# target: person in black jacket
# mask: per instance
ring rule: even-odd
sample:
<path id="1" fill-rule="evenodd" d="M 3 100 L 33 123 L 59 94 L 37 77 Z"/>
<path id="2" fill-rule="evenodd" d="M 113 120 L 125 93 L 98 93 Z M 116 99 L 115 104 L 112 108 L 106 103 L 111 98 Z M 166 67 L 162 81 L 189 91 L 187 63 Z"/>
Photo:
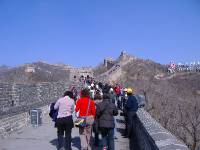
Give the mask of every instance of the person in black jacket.
<path id="1" fill-rule="evenodd" d="M 111 102 L 109 94 L 104 94 L 103 97 L 103 101 L 97 105 L 96 114 L 98 118 L 99 124 L 98 126 L 100 131 L 102 135 L 102 138 L 103 150 L 114 150 L 114 131 L 115 125 L 114 120 L 114 116 L 118 115 L 118 111 L 116 105 Z"/>
<path id="2" fill-rule="evenodd" d="M 95 116 L 95 120 L 93 126 L 93 131 L 95 135 L 94 142 L 94 144 L 97 148 L 99 145 L 99 135 L 98 124 L 99 120 L 98 122 L 98 118 L 99 117 Z M 97 107 L 98 104 L 101 103 L 103 98 L 100 94 L 101 93 L 96 93 L 94 98 L 95 106 Z"/>

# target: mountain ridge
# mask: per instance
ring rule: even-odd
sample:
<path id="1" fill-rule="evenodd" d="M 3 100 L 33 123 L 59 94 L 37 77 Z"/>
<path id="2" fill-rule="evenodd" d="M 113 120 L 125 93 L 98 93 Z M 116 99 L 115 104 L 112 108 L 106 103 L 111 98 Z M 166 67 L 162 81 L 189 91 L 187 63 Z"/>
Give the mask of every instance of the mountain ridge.
<path id="1" fill-rule="evenodd" d="M 103 76 L 96 77 L 100 79 L 108 79 L 102 82 L 107 82 L 112 84 L 119 83 L 123 87 L 130 87 L 134 88 L 137 94 L 141 94 L 145 95 L 146 100 L 147 104 L 145 109 L 159 122 L 167 129 L 175 135 L 187 145 L 190 149 L 195 150 L 200 144 L 200 132 L 199 128 L 200 122 L 200 72 L 175 72 L 174 74 L 168 73 L 167 66 L 156 63 L 150 60 L 144 60 L 135 57 L 125 65 L 121 65 L 120 61 L 114 61 L 112 62 L 116 62 L 112 66 L 119 65 L 117 72 L 111 72 L 112 68 L 106 69 L 104 64 Z M 121 61 L 126 60 L 126 56 L 121 60 Z"/>

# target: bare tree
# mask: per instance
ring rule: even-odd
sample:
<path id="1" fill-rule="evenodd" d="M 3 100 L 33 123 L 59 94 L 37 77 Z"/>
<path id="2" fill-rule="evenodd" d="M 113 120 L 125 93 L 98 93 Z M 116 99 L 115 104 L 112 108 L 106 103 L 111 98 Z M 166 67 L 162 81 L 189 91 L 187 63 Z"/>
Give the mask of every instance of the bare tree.
<path id="1" fill-rule="evenodd" d="M 195 102 L 191 103 L 188 102 L 186 105 L 182 106 L 179 105 L 180 118 L 178 121 L 179 129 L 175 132 L 178 132 L 179 138 L 183 140 L 188 146 L 191 150 L 197 150 L 197 149 L 200 144 L 200 102 L 196 100 Z"/>

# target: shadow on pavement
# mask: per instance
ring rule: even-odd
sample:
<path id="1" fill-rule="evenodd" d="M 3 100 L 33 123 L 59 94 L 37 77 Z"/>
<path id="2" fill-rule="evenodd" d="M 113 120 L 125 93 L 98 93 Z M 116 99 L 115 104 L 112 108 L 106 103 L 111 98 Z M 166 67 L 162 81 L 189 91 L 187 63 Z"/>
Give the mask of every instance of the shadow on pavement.
<path id="1" fill-rule="evenodd" d="M 117 132 L 119 132 L 122 136 L 125 132 L 125 129 L 121 128 L 116 128 Z"/>
<path id="2" fill-rule="evenodd" d="M 72 150 L 74 146 L 75 149 L 76 148 L 80 150 L 81 148 L 80 137 L 75 137 L 73 138 L 72 139 Z M 96 145 L 92 144 L 92 150 L 101 150 L 102 149 L 102 145 L 101 140 L 99 142 L 99 146 L 94 146 Z M 52 140 L 48 143 L 52 143 L 51 144 L 56 147 L 57 150 L 57 138 Z M 92 139 L 92 143 L 94 143 L 94 140 L 93 142 L 94 139 Z"/>
<path id="3" fill-rule="evenodd" d="M 57 139 L 54 139 L 50 141 L 51 144 L 57 148 Z"/>
<path id="4" fill-rule="evenodd" d="M 80 149 L 81 149 L 80 137 L 75 137 L 73 138 L 72 139 L 72 146 L 77 148 Z"/>
<path id="5" fill-rule="evenodd" d="M 72 146 L 78 148 L 80 150 L 81 148 L 80 137 L 75 137 L 73 138 L 72 139 Z M 99 142 L 100 146 L 96 146 L 92 143 L 94 143 L 94 139 L 92 137 L 91 141 L 92 145 L 92 150 L 101 150 L 102 148 L 101 143 L 101 139 Z"/>
<path id="6" fill-rule="evenodd" d="M 77 147 L 75 148 L 81 149 L 80 142 L 80 138 L 79 137 L 75 137 L 73 138 L 72 139 L 72 147 Z M 51 139 L 50 143 L 57 148 L 57 138 L 52 140 Z M 65 143 L 65 142 L 64 141 L 64 143 Z"/>

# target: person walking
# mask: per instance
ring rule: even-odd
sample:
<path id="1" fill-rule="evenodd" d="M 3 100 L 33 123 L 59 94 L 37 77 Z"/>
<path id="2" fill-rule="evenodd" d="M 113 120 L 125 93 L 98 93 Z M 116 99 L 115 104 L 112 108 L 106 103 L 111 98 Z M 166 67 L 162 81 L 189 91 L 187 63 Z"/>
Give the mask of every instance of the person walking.
<path id="1" fill-rule="evenodd" d="M 58 113 L 56 121 L 57 132 L 58 140 L 58 147 L 57 145 L 58 150 L 71 150 L 71 135 L 72 129 L 74 126 L 72 116 L 72 112 L 73 114 L 75 104 L 74 103 L 73 97 L 73 93 L 69 91 L 66 91 L 64 94 L 64 96 L 62 98 L 58 99 L 54 106 L 54 109 L 58 110 Z M 65 135 L 65 141 L 66 145 L 64 145 L 64 133 Z"/>
<path id="2" fill-rule="evenodd" d="M 129 132 L 127 132 L 129 140 L 129 144 L 130 150 L 131 150 L 135 149 L 133 148 L 133 144 L 136 139 L 135 128 L 136 124 L 135 126 L 134 118 L 136 117 L 136 113 L 138 109 L 138 105 L 136 97 L 134 95 L 133 89 L 129 88 L 128 87 L 127 92 L 128 98 L 125 107 L 127 115 L 127 131 Z"/>
<path id="3" fill-rule="evenodd" d="M 116 96 L 117 105 L 118 109 L 121 109 L 121 98 L 120 100 L 121 89 L 119 85 L 117 83 L 114 89 Z"/>
<path id="4" fill-rule="evenodd" d="M 95 116 L 95 120 L 93 126 L 93 131 L 95 135 L 94 142 L 94 144 L 97 148 L 99 145 L 99 128 L 98 124 L 99 126 L 99 121 L 97 117 L 98 116 Z M 102 103 L 102 99 L 103 99 L 100 93 L 97 92 L 95 95 L 94 101 L 95 103 L 96 108 L 97 106 L 101 101 Z"/>
<path id="5" fill-rule="evenodd" d="M 110 97 L 112 103 L 115 104 L 115 100 L 116 100 L 115 94 L 113 88 L 111 87 L 109 91 Z"/>
<path id="6" fill-rule="evenodd" d="M 96 114 L 99 121 L 99 129 L 102 135 L 102 138 L 103 150 L 114 150 L 114 129 L 115 127 L 114 116 L 118 115 L 118 110 L 116 106 L 112 103 L 110 99 L 110 95 L 108 94 L 104 94 L 103 97 L 103 101 L 98 104 L 97 105 L 97 110 Z"/>
<path id="7" fill-rule="evenodd" d="M 126 139 L 128 136 L 128 122 L 127 109 L 125 108 L 127 101 L 128 97 L 127 93 L 127 89 L 126 87 L 123 91 L 122 101 L 123 103 L 123 109 L 122 110 L 124 115 L 125 123 L 125 129 L 123 135 Z"/>
<path id="8" fill-rule="evenodd" d="M 95 104 L 90 98 L 90 93 L 89 89 L 83 89 L 81 92 L 81 98 L 77 100 L 75 111 L 78 113 L 79 111 L 79 117 L 82 117 L 91 116 L 95 117 L 96 113 Z M 92 125 L 89 125 L 85 127 L 79 127 L 79 131 L 81 144 L 81 150 L 91 150 L 91 139 L 92 129 Z"/>

